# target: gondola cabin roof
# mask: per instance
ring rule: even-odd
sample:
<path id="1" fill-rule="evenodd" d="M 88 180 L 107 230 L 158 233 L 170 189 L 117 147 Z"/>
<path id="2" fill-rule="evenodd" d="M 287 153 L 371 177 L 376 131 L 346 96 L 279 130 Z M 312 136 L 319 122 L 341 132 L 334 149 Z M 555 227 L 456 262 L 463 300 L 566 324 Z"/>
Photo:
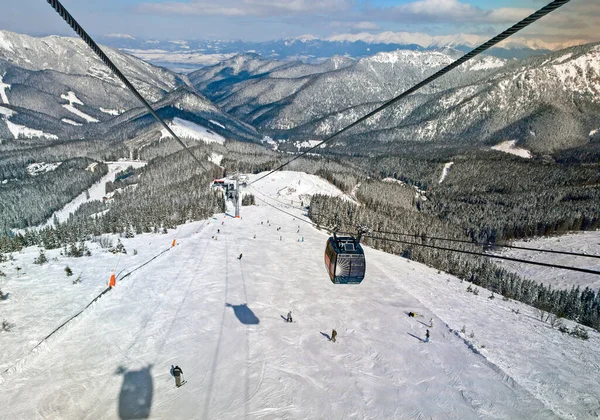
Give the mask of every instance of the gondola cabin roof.
<path id="1" fill-rule="evenodd" d="M 364 254 L 361 244 L 353 237 L 341 237 L 330 237 L 329 240 L 336 254 L 352 254 L 357 255 Z"/>

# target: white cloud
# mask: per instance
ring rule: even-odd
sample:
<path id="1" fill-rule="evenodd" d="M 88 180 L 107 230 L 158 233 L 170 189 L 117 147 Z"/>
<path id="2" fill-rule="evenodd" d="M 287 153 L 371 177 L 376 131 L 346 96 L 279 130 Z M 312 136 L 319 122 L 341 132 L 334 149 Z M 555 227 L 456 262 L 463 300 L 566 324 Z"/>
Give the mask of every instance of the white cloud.
<path id="1" fill-rule="evenodd" d="M 280 16 L 306 14 L 315 14 L 348 11 L 352 5 L 353 0 L 244 0 L 240 1 L 228 0 L 217 2 L 213 0 L 192 0 L 187 2 L 144 3 L 139 6 L 141 11 L 150 13 L 169 14 L 199 15 L 241 16 Z"/>
<path id="2" fill-rule="evenodd" d="M 377 23 L 369 21 L 361 21 L 357 22 L 349 21 L 336 21 L 331 23 L 331 27 L 338 28 L 347 28 L 355 30 L 366 31 L 372 31 L 379 30 L 382 28 Z"/>
<path id="3" fill-rule="evenodd" d="M 367 9 L 372 18 L 376 16 L 380 20 L 399 22 L 414 23 L 448 23 L 452 24 L 461 23 L 502 23 L 517 22 L 532 13 L 533 9 L 523 8 L 504 8 L 493 10 L 486 10 L 455 0 L 419 0 L 414 2 L 396 6 L 377 9 L 373 8 Z"/>

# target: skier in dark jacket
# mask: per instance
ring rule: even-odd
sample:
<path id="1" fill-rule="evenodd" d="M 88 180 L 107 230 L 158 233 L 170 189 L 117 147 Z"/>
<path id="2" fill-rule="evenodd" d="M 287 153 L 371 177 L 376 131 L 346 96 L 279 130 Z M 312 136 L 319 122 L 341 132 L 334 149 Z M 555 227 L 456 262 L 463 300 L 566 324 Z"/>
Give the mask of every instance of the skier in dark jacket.
<path id="1" fill-rule="evenodd" d="M 173 369 L 173 374 L 175 377 L 176 382 L 176 386 L 179 387 L 181 386 L 181 376 L 183 373 L 182 369 L 178 366 L 175 366 Z"/>
<path id="2" fill-rule="evenodd" d="M 334 329 L 333 328 L 330 341 L 336 342 L 337 331 Z"/>
<path id="3" fill-rule="evenodd" d="M 428 343 L 429 341 L 430 333 L 428 329 L 426 331 L 426 337 L 425 342 Z"/>
<path id="4" fill-rule="evenodd" d="M 290 310 L 287 315 L 286 322 L 293 322 L 292 318 L 292 314 L 291 310 Z"/>
<path id="5" fill-rule="evenodd" d="M 242 254 L 241 252 L 238 258 L 238 260 L 241 260 L 242 258 Z"/>

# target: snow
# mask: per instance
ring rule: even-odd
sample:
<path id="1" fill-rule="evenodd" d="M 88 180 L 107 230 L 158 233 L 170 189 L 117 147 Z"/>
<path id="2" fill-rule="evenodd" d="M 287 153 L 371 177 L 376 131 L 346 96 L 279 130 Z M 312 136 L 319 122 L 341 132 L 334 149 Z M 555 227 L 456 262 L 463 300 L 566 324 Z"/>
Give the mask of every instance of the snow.
<path id="1" fill-rule="evenodd" d="M 596 275 L 529 265 L 507 261 L 501 261 L 500 264 L 507 269 L 529 279 L 549 285 L 556 289 L 570 288 L 572 286 L 578 286 L 583 290 L 586 286 L 596 290 L 600 290 L 600 277 Z M 547 249 L 596 255 L 600 255 L 600 231 L 591 231 L 553 237 L 545 237 L 524 241 L 515 241 L 510 245 L 539 249 Z M 499 253 L 510 257 L 568 266 L 577 267 L 600 271 L 600 259 L 538 252 L 523 250 L 506 249 Z"/>
<path id="2" fill-rule="evenodd" d="M 66 118 L 61 119 L 62 122 L 68 124 L 75 126 L 82 126 L 82 124 Z"/>
<path id="3" fill-rule="evenodd" d="M 567 60 L 571 58 L 573 55 L 573 53 L 568 53 L 560 57 L 555 60 L 554 59 L 554 63 L 562 63 Z"/>
<path id="4" fill-rule="evenodd" d="M 2 31 L 0 31 L 0 49 L 9 50 L 7 51 L 13 52 L 13 46 L 6 37 L 4 32 Z"/>
<path id="5" fill-rule="evenodd" d="M 72 113 L 84 119 L 89 123 L 96 123 L 100 121 L 83 112 L 74 107 L 73 104 L 85 105 L 76 97 L 75 92 L 69 91 L 67 95 L 61 94 L 61 98 L 69 101 L 69 104 L 63 104 L 62 106 Z"/>
<path id="6" fill-rule="evenodd" d="M 594 135 L 600 131 L 600 129 L 596 129 L 591 131 L 590 130 L 589 137 L 595 136 Z"/>
<path id="7" fill-rule="evenodd" d="M 496 146 L 492 146 L 491 149 L 502 152 L 511 154 L 525 158 L 529 159 L 533 156 L 530 151 L 522 148 L 516 147 L 516 140 L 511 140 L 500 143 Z"/>
<path id="8" fill-rule="evenodd" d="M 270 137 L 269 136 L 265 136 L 260 140 L 263 144 L 265 143 L 269 145 L 270 145 L 272 150 L 277 150 L 279 145 L 277 142 Z"/>
<path id="9" fill-rule="evenodd" d="M 219 166 L 223 158 L 223 155 L 212 152 L 210 157 L 207 159 L 211 162 Z"/>
<path id="10" fill-rule="evenodd" d="M 11 88 L 10 84 L 3 83 L 3 78 L 5 75 L 1 76 L 0 77 L 0 98 L 4 104 L 9 104 L 9 102 L 8 98 L 6 94 L 6 89 L 10 89 Z M 0 43 L 1 41 L 1 32 L 0 34 Z"/>
<path id="11" fill-rule="evenodd" d="M 225 138 L 211 131 L 204 127 L 190 121 L 175 117 L 172 122 L 168 123 L 169 126 L 178 137 L 187 138 L 204 141 L 206 143 L 215 143 L 224 144 Z M 161 139 L 171 137 L 171 136 L 164 127 L 161 131 Z"/>
<path id="12" fill-rule="evenodd" d="M 339 197 L 354 202 L 352 198 L 327 181 L 315 175 L 307 174 L 302 172 L 284 171 L 277 171 L 254 185 L 250 185 L 255 181 L 269 172 L 262 172 L 258 174 L 248 174 L 249 193 L 258 192 L 257 198 L 264 200 L 267 199 L 270 204 L 277 204 L 273 201 L 298 206 L 303 202 L 304 206 L 309 205 L 311 196 L 318 193 L 335 197 Z"/>
<path id="13" fill-rule="evenodd" d="M 52 215 L 41 227 L 54 226 L 54 217 L 56 217 L 60 223 L 65 222 L 69 217 L 73 213 L 83 204 L 90 201 L 101 200 L 106 194 L 105 184 L 110 181 L 114 181 L 117 173 L 127 169 L 129 167 L 139 168 L 145 166 L 148 162 L 121 160 L 116 162 L 106 162 L 108 166 L 108 173 L 86 191 L 90 195 L 88 196 L 85 191 L 79 195 L 74 199 Z M 93 172 L 96 165 L 92 164 L 86 169 Z"/>
<path id="14" fill-rule="evenodd" d="M 297 148 L 299 150 L 303 148 L 311 148 L 317 145 L 323 141 L 321 140 L 306 140 L 306 141 L 299 142 L 301 141 L 296 141 L 294 144 Z M 326 143 L 319 147 L 322 148 L 326 147 Z"/>
<path id="15" fill-rule="evenodd" d="M 37 163 L 33 163 L 27 166 L 26 171 L 32 176 L 36 176 L 47 172 L 54 171 L 63 162 L 44 163 L 46 162 L 39 162 Z"/>
<path id="16" fill-rule="evenodd" d="M 489 70 L 504 67 L 507 61 L 492 57 L 485 57 L 476 62 L 472 67 L 471 65 L 470 70 L 476 71 L 485 70 Z"/>
<path id="17" fill-rule="evenodd" d="M 123 112 L 118 110 L 112 109 L 107 109 L 100 107 L 100 111 L 107 114 L 115 116 L 119 115 Z"/>
<path id="18" fill-rule="evenodd" d="M 439 184 L 441 184 L 446 178 L 449 173 L 451 168 L 454 163 L 455 162 L 449 162 L 444 165 L 444 166 L 441 177 L 440 176 Z"/>
<path id="19" fill-rule="evenodd" d="M 0 115 L 2 115 L 7 118 L 16 115 L 16 112 L 8 108 L 0 106 Z"/>
<path id="20" fill-rule="evenodd" d="M 39 138 L 43 137 L 49 139 L 56 140 L 59 138 L 56 135 L 43 132 L 43 131 L 12 123 L 8 120 L 5 121 L 9 130 L 13 135 L 16 140 L 21 137 L 30 138 Z"/>
<path id="21" fill-rule="evenodd" d="M 465 292 L 468 283 L 411 261 L 367 248 L 367 275 L 361 286 L 332 286 L 323 266 L 323 249 L 327 234 L 300 222 L 301 213 L 289 208 L 296 219 L 263 205 L 242 208 L 242 220 L 217 215 L 208 221 L 189 223 L 166 235 L 146 234 L 122 241 L 129 254 L 116 256 L 91 244 L 92 257 L 66 258 L 57 250 L 47 251 L 50 262 L 41 267 L 31 264 L 38 251 L 33 247 L 14 254 L 15 261 L 0 264 L 6 275 L 1 289 L 9 294 L 6 319 L 15 325 L 11 332 L 1 333 L 0 402 L 5 418 L 255 418 L 326 419 L 356 418 L 389 419 L 394 418 L 521 419 L 593 418 L 600 409 L 600 385 L 597 380 L 599 333 L 591 332 L 588 342 L 564 335 L 537 320 L 532 309 L 519 303 Z M 116 287 L 32 352 L 37 342 L 85 306 L 105 288 L 111 271 L 127 273 L 168 248 L 167 252 L 118 283 Z M 170 366 L 180 365 L 188 382 L 183 388 L 175 389 Z M 288 185 L 285 177 L 264 185 L 264 191 L 276 191 Z M 430 317 L 434 319 L 430 343 L 421 343 Z M 287 324 L 281 318 L 291 309 L 297 323 Z M 336 344 L 326 340 L 333 327 L 338 331 Z M 136 404 L 149 415 L 133 417 Z M 76 273 L 72 278 L 64 275 L 66 264 Z M 78 286 L 70 283 L 81 273 L 83 281 Z M 407 311 L 415 311 L 423 317 L 407 318 Z M 24 267 L 18 278 L 14 266 Z M 176 236 L 178 246 L 169 247 Z M 459 333 L 464 324 L 467 334 Z"/>
<path id="22" fill-rule="evenodd" d="M 226 129 L 226 127 L 220 123 L 216 121 L 212 120 L 208 120 L 213 124 L 216 125 L 224 129 Z"/>

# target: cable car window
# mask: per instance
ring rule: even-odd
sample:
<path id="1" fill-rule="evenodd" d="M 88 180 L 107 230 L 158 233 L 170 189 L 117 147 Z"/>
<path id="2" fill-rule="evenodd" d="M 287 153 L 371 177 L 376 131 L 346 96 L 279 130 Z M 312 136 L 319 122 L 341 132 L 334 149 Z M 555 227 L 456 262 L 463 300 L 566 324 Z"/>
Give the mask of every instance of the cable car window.
<path id="1" fill-rule="evenodd" d="M 355 251 L 355 248 L 353 243 L 346 243 L 345 246 L 345 251 Z"/>

